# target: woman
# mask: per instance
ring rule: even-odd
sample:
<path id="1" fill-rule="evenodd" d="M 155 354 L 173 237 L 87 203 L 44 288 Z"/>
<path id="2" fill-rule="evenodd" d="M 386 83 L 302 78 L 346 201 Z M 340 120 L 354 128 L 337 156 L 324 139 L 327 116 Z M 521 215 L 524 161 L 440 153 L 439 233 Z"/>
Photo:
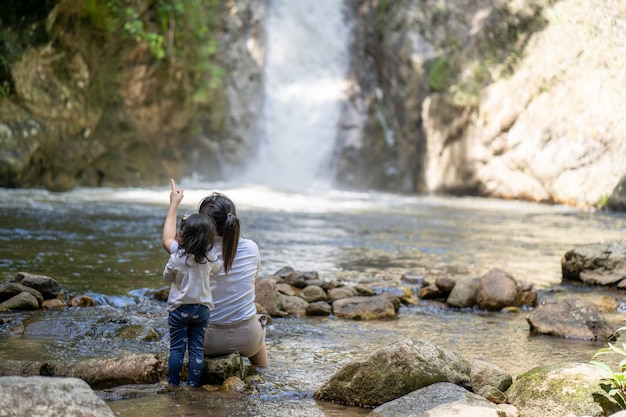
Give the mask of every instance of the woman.
<path id="1" fill-rule="evenodd" d="M 211 318 L 204 338 L 205 356 L 219 356 L 237 352 L 249 359 L 252 365 L 268 367 L 268 356 L 265 343 L 265 332 L 266 316 L 257 314 L 255 302 L 255 286 L 260 263 L 260 253 L 256 242 L 240 237 L 240 223 L 234 203 L 226 196 L 216 192 L 204 198 L 199 205 L 199 213 L 209 215 L 215 222 L 217 236 L 214 251 L 222 254 L 223 268 L 210 283 L 215 307 L 211 311 Z"/>

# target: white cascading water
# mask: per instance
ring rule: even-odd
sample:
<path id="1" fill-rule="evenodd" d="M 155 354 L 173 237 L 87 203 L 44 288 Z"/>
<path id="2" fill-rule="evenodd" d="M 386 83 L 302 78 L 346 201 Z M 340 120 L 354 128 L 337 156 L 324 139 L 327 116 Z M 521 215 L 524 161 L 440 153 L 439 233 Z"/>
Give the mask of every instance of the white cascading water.
<path id="1" fill-rule="evenodd" d="M 332 157 L 340 114 L 340 106 L 345 94 L 344 86 L 348 63 L 348 39 L 350 30 L 345 18 L 344 0 L 268 0 L 266 52 L 264 75 L 265 101 L 263 114 L 264 118 L 264 132 L 256 159 L 247 168 L 242 180 L 286 190 L 301 191 L 328 185 L 331 177 L 330 161 Z"/>

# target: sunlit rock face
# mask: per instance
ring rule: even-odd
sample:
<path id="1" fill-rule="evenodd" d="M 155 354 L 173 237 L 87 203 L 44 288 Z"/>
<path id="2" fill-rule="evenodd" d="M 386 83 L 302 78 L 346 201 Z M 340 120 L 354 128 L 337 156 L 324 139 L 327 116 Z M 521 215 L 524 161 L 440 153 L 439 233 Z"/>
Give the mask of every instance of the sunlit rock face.
<path id="1" fill-rule="evenodd" d="M 473 193 L 497 197 L 568 203 L 587 207 L 602 204 L 611 196 L 626 170 L 620 161 L 626 150 L 622 134 L 626 125 L 626 117 L 613 110 L 626 105 L 626 95 L 620 86 L 626 81 L 623 66 L 623 46 L 624 20 L 615 17 L 624 15 L 626 5 L 616 1 L 595 5 L 568 0 L 552 3 L 546 1 L 514 2 L 485 0 L 469 2 L 424 2 L 409 0 L 390 2 L 383 8 L 375 1 L 353 0 L 356 20 L 349 79 L 351 83 L 349 104 L 345 109 L 340 134 L 339 181 L 348 185 L 410 191 Z"/>

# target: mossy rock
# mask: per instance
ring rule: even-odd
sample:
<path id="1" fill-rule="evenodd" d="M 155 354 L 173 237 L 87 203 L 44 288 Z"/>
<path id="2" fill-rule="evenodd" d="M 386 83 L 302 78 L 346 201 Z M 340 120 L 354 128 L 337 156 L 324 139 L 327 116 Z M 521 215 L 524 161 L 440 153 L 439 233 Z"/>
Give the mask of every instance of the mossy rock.
<path id="1" fill-rule="evenodd" d="M 582 416 L 598 417 L 606 415 L 601 407 L 594 399 L 594 395 L 601 394 L 600 381 L 605 374 L 599 367 L 585 363 L 572 363 L 547 366 L 539 366 L 519 375 L 506 393 L 510 403 L 518 408 L 521 417 L 533 417 L 545 414 L 545 410 L 550 410 L 550 417 Z"/>

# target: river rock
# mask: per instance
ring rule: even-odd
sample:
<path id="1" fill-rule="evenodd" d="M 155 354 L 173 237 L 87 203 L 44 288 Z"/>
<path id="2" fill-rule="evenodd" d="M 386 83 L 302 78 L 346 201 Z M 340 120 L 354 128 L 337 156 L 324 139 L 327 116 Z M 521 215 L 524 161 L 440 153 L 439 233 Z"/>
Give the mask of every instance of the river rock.
<path id="1" fill-rule="evenodd" d="M 289 295 L 287 296 L 292 296 L 296 295 L 296 293 L 294 289 L 295 288 L 290 285 L 285 283 L 277 283 L 276 286 L 276 291 L 280 294 Z"/>
<path id="2" fill-rule="evenodd" d="M 424 340 L 412 339 L 404 339 L 373 352 L 360 361 L 355 361 L 342 366 L 314 395 L 315 399 L 335 402 L 343 404 L 367 407 L 377 406 L 405 395 L 415 390 L 440 382 L 448 382 L 466 387 L 470 385 L 470 363 L 458 354 Z"/>
<path id="3" fill-rule="evenodd" d="M 319 301 L 311 303 L 307 306 L 306 313 L 307 316 L 328 316 L 332 314 L 332 306 L 328 303 L 324 301 Z"/>
<path id="4" fill-rule="evenodd" d="M 259 279 L 256 285 L 256 295 L 255 302 L 262 306 L 270 316 L 275 317 L 285 316 L 289 314 L 282 310 L 281 300 L 277 291 L 276 288 L 277 283 L 275 279 L 271 278 L 265 278 L 263 279 Z"/>
<path id="5" fill-rule="evenodd" d="M 355 288 L 350 286 L 342 286 L 340 287 L 330 288 L 327 293 L 328 297 L 328 300 L 332 302 L 336 300 L 353 297 L 357 295 Z"/>
<path id="6" fill-rule="evenodd" d="M 320 301 L 326 301 L 328 298 L 326 292 L 322 287 L 315 285 L 310 285 L 302 289 L 300 296 L 306 301 L 310 303 Z"/>
<path id="7" fill-rule="evenodd" d="M 0 286 L 0 302 L 3 302 L 9 299 L 22 292 L 26 292 L 34 296 L 37 300 L 39 304 L 43 303 L 44 299 L 43 295 L 37 290 L 31 287 L 18 283 L 8 283 Z"/>
<path id="8" fill-rule="evenodd" d="M 376 291 L 371 285 L 363 284 L 356 284 L 354 287 L 357 296 L 372 296 L 376 295 Z"/>
<path id="9" fill-rule="evenodd" d="M 476 298 L 478 291 L 480 278 L 475 277 L 460 277 L 456 282 L 446 300 L 447 304 L 453 307 L 464 308 L 468 308 L 474 306 L 476 303 Z"/>
<path id="10" fill-rule="evenodd" d="M 310 271 L 306 272 L 297 271 L 292 268 L 288 267 L 281 270 L 274 274 L 274 276 L 282 278 L 282 281 L 290 285 L 300 289 L 304 288 L 309 285 L 315 285 L 320 283 L 318 272 L 314 271 Z M 277 282 L 281 282 L 278 279 Z"/>
<path id="11" fill-rule="evenodd" d="M 517 305 L 517 284 L 514 278 L 509 274 L 499 269 L 492 269 L 480 277 L 478 291 L 476 297 L 477 304 L 479 308 L 489 310 L 496 311 L 506 307 Z"/>
<path id="12" fill-rule="evenodd" d="M 478 392 L 483 386 L 492 386 L 500 391 L 504 392 L 509 388 L 513 381 L 512 376 L 498 366 L 489 362 L 482 360 L 476 359 L 471 362 L 471 367 L 470 380 L 473 391 Z"/>
<path id="13" fill-rule="evenodd" d="M 28 292 L 24 291 L 1 303 L 0 304 L 0 311 L 7 310 L 20 310 L 24 311 L 29 310 L 38 310 L 40 306 L 37 298 Z"/>
<path id="14" fill-rule="evenodd" d="M 396 311 L 394 304 L 383 295 L 371 297 L 352 297 L 339 299 L 332 304 L 333 314 L 338 317 L 349 319 L 364 320 L 387 318 L 395 317 Z"/>
<path id="15" fill-rule="evenodd" d="M 298 296 L 280 295 L 281 302 L 283 310 L 285 311 L 290 315 L 301 316 L 305 316 L 309 303 L 302 298 Z"/>
<path id="16" fill-rule="evenodd" d="M 236 377 L 240 379 L 244 378 L 243 361 L 240 354 L 233 353 L 233 354 L 209 358 L 205 358 L 204 363 L 202 377 L 202 382 L 212 384 L 220 384 L 232 377 Z"/>
<path id="17" fill-rule="evenodd" d="M 24 285 L 35 289 L 40 292 L 45 299 L 53 299 L 57 297 L 61 291 L 61 287 L 58 282 L 49 276 L 33 274 L 25 272 L 17 272 L 15 281 Z"/>
<path id="18" fill-rule="evenodd" d="M 526 318 L 530 326 L 530 332 L 534 334 L 540 334 L 566 338 L 589 340 L 612 340 L 614 337 L 614 330 L 606 321 L 597 308 L 593 305 L 577 299 L 567 299 L 562 301 L 548 302 L 541 304 L 530 313 Z"/>
<path id="19" fill-rule="evenodd" d="M 75 378 L 42 377 L 38 376 L 28 377 L 12 377 L 0 377 L 0 415 L 5 416 L 34 417 L 114 417 L 114 414 L 104 401 L 100 399 L 85 381 Z"/>
<path id="20" fill-rule="evenodd" d="M 622 241 L 612 241 L 578 246 L 565 253 L 561 260 L 562 278 L 564 282 L 571 281 L 576 281 L 585 283 L 589 285 L 606 285 L 617 286 L 621 288 L 626 288 L 626 246 L 626 242 Z"/>
<path id="21" fill-rule="evenodd" d="M 454 384 L 446 382 L 441 382 L 419 389 L 401 397 L 377 407 L 366 416 L 371 417 L 428 417 L 432 416 L 441 417 L 479 416 L 484 417 L 506 417 L 506 413 L 494 404 L 482 397 Z"/>
<path id="22" fill-rule="evenodd" d="M 548 410 L 550 417 L 563 417 L 582 416 L 597 417 L 605 415 L 600 405 L 594 401 L 593 395 L 600 390 L 599 381 L 605 375 L 599 367 L 584 363 L 573 363 L 548 366 L 539 366 L 517 376 L 516 380 L 508 390 L 507 395 L 510 403 L 518 408 L 521 417 L 530 417 L 545 416 Z"/>
<path id="23" fill-rule="evenodd" d="M 456 283 L 456 282 L 453 278 L 447 277 L 437 277 L 435 281 L 435 285 L 437 286 L 444 296 L 448 296 L 452 290 Z"/>

